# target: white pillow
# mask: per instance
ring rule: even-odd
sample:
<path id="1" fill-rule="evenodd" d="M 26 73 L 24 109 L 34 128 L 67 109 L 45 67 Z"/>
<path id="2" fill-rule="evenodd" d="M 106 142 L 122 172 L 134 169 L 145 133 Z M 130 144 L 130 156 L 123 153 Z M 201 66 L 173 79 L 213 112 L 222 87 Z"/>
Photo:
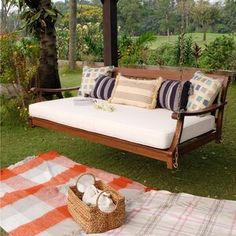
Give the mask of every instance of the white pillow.
<path id="1" fill-rule="evenodd" d="M 192 84 L 194 89 L 193 90 L 193 94 L 189 96 L 188 101 L 187 107 L 187 111 L 192 112 L 190 111 L 195 111 L 203 109 L 211 105 L 213 105 L 212 104 L 219 93 L 219 92 L 222 87 L 222 81 L 209 77 L 205 75 L 202 72 L 198 71 L 196 71 L 192 79 L 190 81 Z"/>
<path id="2" fill-rule="evenodd" d="M 85 66 L 87 67 L 83 67 L 82 78 L 81 86 L 80 87 L 79 91 L 79 95 L 86 96 L 87 94 L 89 95 L 93 88 L 95 83 L 95 79 L 100 75 L 103 74 L 101 75 L 111 76 L 114 68 L 114 66 L 109 66 L 96 68 L 92 68 Z"/>
<path id="3" fill-rule="evenodd" d="M 109 102 L 114 103 L 129 105 L 140 107 L 144 108 L 153 109 L 156 107 L 157 97 L 158 91 L 160 87 L 162 82 L 162 78 L 152 80 L 146 79 L 130 79 L 125 77 L 120 74 L 118 74 L 116 80 L 115 86 L 113 90 L 111 98 L 110 97 Z"/>

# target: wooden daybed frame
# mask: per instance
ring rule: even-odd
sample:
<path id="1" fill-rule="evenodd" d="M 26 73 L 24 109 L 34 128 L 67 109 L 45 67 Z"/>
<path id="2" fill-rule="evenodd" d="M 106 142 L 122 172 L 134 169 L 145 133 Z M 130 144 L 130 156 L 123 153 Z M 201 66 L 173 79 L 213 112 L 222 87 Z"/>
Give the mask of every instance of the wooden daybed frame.
<path id="1" fill-rule="evenodd" d="M 151 158 L 163 161 L 167 163 L 167 169 L 178 168 L 178 160 L 179 156 L 187 153 L 205 144 L 214 140 L 218 143 L 221 143 L 222 139 L 222 129 L 224 110 L 226 103 L 227 105 L 226 98 L 228 88 L 231 78 L 230 76 L 211 74 L 209 75 L 214 78 L 219 78 L 223 80 L 223 84 L 222 91 L 217 100 L 218 102 L 207 108 L 196 112 L 188 112 L 172 113 L 172 119 L 176 119 L 176 130 L 171 145 L 168 149 L 159 149 L 143 145 L 96 133 L 64 125 L 47 120 L 34 117 L 29 117 L 29 123 L 31 127 L 36 126 L 42 127 L 64 132 L 102 144 L 115 148 L 142 155 Z M 215 129 L 202 135 L 180 144 L 180 140 L 183 128 L 184 120 L 186 116 L 193 116 L 206 114 L 208 113 L 214 114 L 216 127 Z M 114 77 L 119 71 L 123 76 L 151 79 L 161 76 L 165 79 L 180 80 L 182 75 L 182 79 L 187 80 L 191 79 L 195 71 L 191 70 L 185 70 L 181 72 L 177 70 L 149 69 L 119 68 L 115 68 Z M 44 92 L 54 93 L 72 90 L 76 90 L 80 87 L 72 87 L 74 88 L 56 89 L 33 88 L 33 91 L 40 94 Z"/>

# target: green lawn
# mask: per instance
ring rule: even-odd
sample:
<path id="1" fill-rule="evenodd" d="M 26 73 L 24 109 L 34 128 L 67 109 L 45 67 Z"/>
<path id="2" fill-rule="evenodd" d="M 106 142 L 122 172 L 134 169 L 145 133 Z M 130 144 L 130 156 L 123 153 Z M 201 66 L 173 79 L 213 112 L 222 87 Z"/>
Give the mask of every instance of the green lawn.
<path id="1" fill-rule="evenodd" d="M 79 69 L 72 71 L 68 70 L 67 67 L 62 67 L 62 69 L 61 67 L 59 71 L 60 73 L 60 78 L 62 87 L 71 87 L 79 85 L 81 81 L 81 69 Z"/>
<path id="2" fill-rule="evenodd" d="M 236 168 L 236 111 L 235 107 L 236 99 L 236 84 L 235 82 L 230 86 L 228 98 L 229 103 L 226 110 L 224 132 L 224 143 L 219 145 L 213 142 L 183 157 L 180 161 L 180 166 L 178 170 L 174 171 L 168 170 L 163 162 L 154 160 L 97 144 L 75 137 L 69 136 L 65 134 L 41 128 L 32 128 L 16 125 L 5 125 L 1 126 L 1 164 L 2 168 L 6 167 L 19 161 L 26 157 L 51 150 L 56 150 L 60 153 L 69 157 L 75 161 L 133 179 L 147 185 L 174 192 L 184 192 L 202 196 L 236 200 L 236 176 L 235 172 Z M 69 72 L 62 69 L 61 76 L 63 86 L 72 86 L 80 84 L 81 75 L 77 72 Z M 5 235 L 2 231 L 0 235 Z"/>
<path id="3" fill-rule="evenodd" d="M 19 126 L 8 126 L 6 125 L 1 127 L 1 160 L 2 168 L 14 163 L 25 157 L 50 150 L 56 150 L 78 162 L 131 178 L 147 185 L 175 192 L 185 192 L 204 196 L 208 196 L 217 198 L 236 199 L 236 177 L 234 172 L 236 167 L 236 131 L 236 112 L 235 108 L 236 96 L 236 82 L 230 86 L 229 97 L 228 95 L 229 104 L 226 111 L 224 133 L 224 143 L 220 145 L 213 143 L 207 145 L 189 154 L 180 160 L 180 168 L 176 171 L 167 170 L 164 163 L 97 144 L 50 130 L 38 128 L 31 129 L 27 127 Z M 63 86 L 69 86 L 78 85 L 81 76 L 74 72 L 66 72 L 62 71 L 61 76 Z"/>
<path id="4" fill-rule="evenodd" d="M 211 33 L 207 33 L 206 42 L 203 41 L 203 33 L 189 33 L 185 35 L 191 35 L 193 39 L 193 41 L 197 43 L 198 45 L 203 46 L 211 42 L 217 37 L 219 37 L 223 35 L 229 35 L 227 34 Z M 150 47 L 151 49 L 155 49 L 160 46 L 166 43 L 174 44 L 177 40 L 178 39 L 178 35 L 172 35 L 168 38 L 167 36 L 158 36 L 156 37 L 156 41 L 151 44 Z M 234 35 L 234 38 L 236 42 L 236 35 Z"/>

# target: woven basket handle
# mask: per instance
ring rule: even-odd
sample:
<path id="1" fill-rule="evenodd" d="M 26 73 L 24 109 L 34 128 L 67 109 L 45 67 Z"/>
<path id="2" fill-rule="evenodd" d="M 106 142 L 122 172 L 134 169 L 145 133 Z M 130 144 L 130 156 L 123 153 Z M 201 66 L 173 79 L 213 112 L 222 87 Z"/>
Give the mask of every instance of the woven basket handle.
<path id="1" fill-rule="evenodd" d="M 76 182 L 76 187 L 77 189 L 77 185 L 79 181 L 82 176 L 89 175 L 93 177 L 94 183 L 95 185 L 96 180 L 94 175 L 91 173 L 83 173 L 85 174 L 81 174 L 78 178 Z M 79 191 L 78 188 L 77 190 Z"/>
<path id="2" fill-rule="evenodd" d="M 117 195 L 119 194 L 113 190 L 105 190 L 101 192 L 100 192 L 97 198 L 96 203 L 96 207 L 101 211 L 99 207 L 98 208 L 98 203 L 100 196 L 104 193 L 113 193 Z M 117 206 L 117 204 L 115 204 L 115 207 L 113 211 L 111 212 L 114 212 L 116 210 Z M 105 213 L 112 213 L 110 212 L 102 212 Z"/>

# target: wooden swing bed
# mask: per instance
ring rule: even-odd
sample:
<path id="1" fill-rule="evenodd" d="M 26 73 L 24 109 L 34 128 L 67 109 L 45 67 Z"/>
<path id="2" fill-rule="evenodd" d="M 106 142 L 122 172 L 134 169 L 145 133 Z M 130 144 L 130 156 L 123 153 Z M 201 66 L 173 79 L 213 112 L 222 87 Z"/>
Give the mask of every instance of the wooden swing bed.
<path id="1" fill-rule="evenodd" d="M 221 143 L 222 139 L 222 128 L 225 105 L 227 104 L 226 98 L 227 92 L 231 77 L 227 75 L 210 74 L 209 77 L 220 79 L 223 81 L 222 86 L 222 91 L 214 104 L 205 109 L 194 112 L 172 112 L 172 119 L 176 120 L 176 127 L 172 143 L 168 149 L 160 149 L 135 143 L 105 135 L 80 129 L 57 123 L 47 120 L 35 117 L 29 117 L 29 123 L 31 127 L 37 126 L 64 132 L 87 139 L 91 141 L 109 146 L 115 148 L 138 154 L 147 157 L 166 162 L 168 169 L 178 168 L 178 158 L 183 155 L 201 146 L 214 140 L 218 143 Z M 120 68 L 116 68 L 113 76 L 115 77 L 118 72 L 127 77 L 133 77 L 145 79 L 153 79 L 160 76 L 165 79 L 178 80 L 184 79 L 185 80 L 189 80 L 192 78 L 195 71 L 191 70 L 178 71 L 180 70 L 148 69 Z M 198 116 L 210 113 L 215 116 L 215 129 L 212 130 L 204 134 L 187 141 L 180 143 L 181 135 L 182 134 L 185 117 L 190 116 Z M 74 88 L 51 89 L 35 88 L 34 91 L 40 94 L 45 92 L 54 93 L 72 90 L 76 90 L 80 87 L 72 87 Z"/>

